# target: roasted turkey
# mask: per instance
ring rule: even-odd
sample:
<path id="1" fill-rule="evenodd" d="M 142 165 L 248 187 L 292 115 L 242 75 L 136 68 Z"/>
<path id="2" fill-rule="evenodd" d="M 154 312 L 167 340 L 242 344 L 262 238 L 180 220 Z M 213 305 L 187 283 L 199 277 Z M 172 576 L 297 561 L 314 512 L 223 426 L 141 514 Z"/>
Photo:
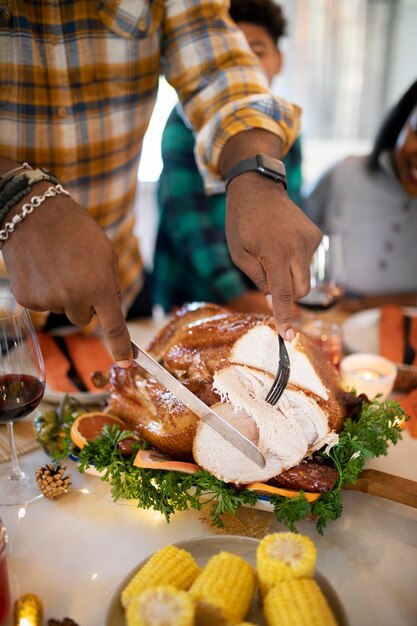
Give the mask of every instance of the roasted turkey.
<path id="1" fill-rule="evenodd" d="M 265 456 L 266 466 L 260 468 L 199 419 L 153 378 L 138 366 L 125 370 L 114 366 L 110 375 L 110 412 L 124 419 L 126 423 L 159 450 L 177 458 L 191 459 L 223 481 L 244 484 L 276 478 L 291 468 L 296 468 L 315 451 L 336 444 L 346 416 L 346 411 L 337 371 L 305 335 L 297 334 L 292 342 L 286 344 L 291 364 L 291 373 L 288 385 L 277 406 L 273 407 L 264 400 L 277 372 L 278 364 L 278 340 L 274 319 L 265 315 L 232 313 L 216 305 L 195 303 L 179 310 L 146 348 L 162 365 L 184 383 L 194 393 L 254 442 Z"/>

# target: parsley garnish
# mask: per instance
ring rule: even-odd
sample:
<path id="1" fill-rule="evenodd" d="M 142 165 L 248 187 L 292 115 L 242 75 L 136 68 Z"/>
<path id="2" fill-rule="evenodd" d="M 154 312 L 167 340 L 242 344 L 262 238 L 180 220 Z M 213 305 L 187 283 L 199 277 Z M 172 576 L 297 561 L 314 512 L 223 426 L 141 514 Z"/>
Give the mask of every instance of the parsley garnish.
<path id="1" fill-rule="evenodd" d="M 105 471 L 102 480 L 109 482 L 113 499 L 135 499 L 141 508 L 158 510 L 168 521 L 173 513 L 191 508 L 199 510 L 203 504 L 211 503 L 210 513 L 213 524 L 222 526 L 221 515 L 227 512 L 233 514 L 244 504 L 254 505 L 259 497 L 248 489 L 239 489 L 216 478 L 204 469 L 191 475 L 178 472 L 138 468 L 133 465 L 135 453 L 128 457 L 122 455 L 118 445 L 123 439 L 131 437 L 133 433 L 120 431 L 117 426 L 106 426 L 102 434 L 84 447 L 80 453 L 80 473 L 93 464 L 98 471 Z M 340 517 L 343 508 L 341 491 L 343 486 L 356 481 L 367 460 L 387 454 L 390 444 L 396 444 L 401 437 L 400 423 L 405 416 L 398 402 L 383 402 L 375 401 L 362 404 L 359 414 L 346 420 L 343 431 L 339 434 L 339 442 L 328 452 L 317 453 L 327 462 L 331 461 L 339 472 L 339 480 L 333 489 L 312 503 L 307 502 L 301 490 L 294 499 L 275 495 L 270 498 L 276 518 L 290 530 L 296 532 L 296 522 L 310 516 L 315 518 L 318 532 L 322 534 L 329 520 L 334 520 Z M 66 415 L 61 452 L 66 452 L 72 444 L 68 432 L 69 419 Z M 150 446 L 145 442 L 135 444 L 137 450 Z"/>

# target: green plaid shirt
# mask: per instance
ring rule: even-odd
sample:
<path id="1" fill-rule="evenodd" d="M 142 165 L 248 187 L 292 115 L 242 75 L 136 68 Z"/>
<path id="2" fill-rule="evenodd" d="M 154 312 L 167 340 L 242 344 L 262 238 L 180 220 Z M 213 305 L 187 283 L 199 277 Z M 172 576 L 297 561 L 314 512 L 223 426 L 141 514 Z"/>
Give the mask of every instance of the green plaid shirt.
<path id="1" fill-rule="evenodd" d="M 173 307 L 192 301 L 203 301 L 226 303 L 240 296 L 249 288 L 256 288 L 253 284 L 234 264 L 229 253 L 225 236 L 225 216 L 226 206 L 224 194 L 207 195 L 194 156 L 195 139 L 192 130 L 185 125 L 176 106 L 168 119 L 162 138 L 162 155 L 164 166 L 158 183 L 159 226 L 154 259 L 154 301 L 168 311 Z M 287 172 L 288 190 L 290 198 L 300 206 L 301 170 L 301 146 L 298 138 L 284 160 Z"/>

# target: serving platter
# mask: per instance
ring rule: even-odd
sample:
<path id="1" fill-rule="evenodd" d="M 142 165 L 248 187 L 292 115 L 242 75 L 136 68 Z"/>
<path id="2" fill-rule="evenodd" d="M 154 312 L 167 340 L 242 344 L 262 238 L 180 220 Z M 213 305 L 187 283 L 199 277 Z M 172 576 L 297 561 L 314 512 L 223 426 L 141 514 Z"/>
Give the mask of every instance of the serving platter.
<path id="1" fill-rule="evenodd" d="M 107 470 L 98 471 L 95 467 L 94 465 L 89 465 L 84 471 L 84 473 L 101 478 L 105 475 L 106 471 Z M 80 458 L 74 451 L 70 451 L 68 454 L 68 458 L 72 461 L 78 464 L 79 464 L 80 460 Z"/>
<path id="2" fill-rule="evenodd" d="M 261 510 L 272 513 L 274 512 L 274 508 L 272 504 L 268 495 L 264 494 L 258 494 L 258 499 L 255 505 L 244 504 L 242 505 L 249 508 L 253 508 Z M 100 479 L 104 477 L 106 473 L 105 469 L 98 471 L 94 465 L 90 465 L 85 468 L 84 473 L 93 476 L 100 478 Z M 68 454 L 68 458 L 72 461 L 78 464 L 80 463 L 80 458 L 75 451 L 70 451 Z"/>
<path id="3" fill-rule="evenodd" d="M 84 405 L 89 406 L 97 406 L 105 404 L 109 396 L 109 392 L 105 391 L 99 390 L 95 392 L 71 392 L 71 397 L 77 400 Z M 68 393 L 66 392 L 52 390 L 46 383 L 43 399 L 43 401 L 52 404 L 60 404 Z"/>
<path id="4" fill-rule="evenodd" d="M 256 567 L 256 550 L 259 543 L 259 539 L 233 535 L 225 536 L 204 536 L 172 544 L 185 550 L 193 556 L 200 567 L 204 566 L 211 557 L 223 550 L 244 558 L 252 567 Z M 126 626 L 125 614 L 120 602 L 120 596 L 123 589 L 140 568 L 150 559 L 150 555 L 129 572 L 114 592 L 107 614 L 106 626 Z M 321 573 L 316 571 L 315 578 L 327 600 L 339 626 L 348 626 L 346 614 L 340 599 L 331 584 Z M 261 626 L 265 625 L 257 593 L 255 593 L 250 612 L 246 619 Z"/>

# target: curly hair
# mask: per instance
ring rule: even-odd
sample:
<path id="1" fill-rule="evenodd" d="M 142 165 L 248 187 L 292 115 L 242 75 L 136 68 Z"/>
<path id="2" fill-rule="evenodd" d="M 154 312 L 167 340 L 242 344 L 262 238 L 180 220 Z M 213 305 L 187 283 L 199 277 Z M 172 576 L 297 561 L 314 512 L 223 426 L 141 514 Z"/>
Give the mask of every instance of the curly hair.
<path id="1" fill-rule="evenodd" d="M 281 37 L 286 35 L 287 21 L 283 13 L 282 7 L 272 0 L 231 0 L 229 12 L 233 20 L 237 23 L 242 22 L 246 22 L 260 26 L 265 28 L 277 46 Z"/>
<path id="2" fill-rule="evenodd" d="M 368 168 L 371 173 L 380 170 L 379 157 L 382 151 L 387 150 L 392 150 L 395 146 L 399 135 L 412 111 L 417 105 L 417 79 L 407 90 L 402 96 L 395 106 L 391 109 L 383 120 L 380 126 L 371 152 L 368 157 Z"/>

